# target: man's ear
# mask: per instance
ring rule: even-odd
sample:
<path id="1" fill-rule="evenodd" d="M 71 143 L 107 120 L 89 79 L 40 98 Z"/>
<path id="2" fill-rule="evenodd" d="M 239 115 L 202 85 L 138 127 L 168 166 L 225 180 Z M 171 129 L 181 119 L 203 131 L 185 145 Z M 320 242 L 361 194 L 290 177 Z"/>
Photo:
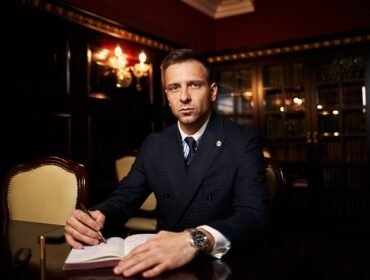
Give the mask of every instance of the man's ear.
<path id="1" fill-rule="evenodd" d="M 215 102 L 217 97 L 218 91 L 218 87 L 216 83 L 214 82 L 212 83 L 211 83 L 210 87 L 210 91 L 211 101 L 214 102 Z"/>

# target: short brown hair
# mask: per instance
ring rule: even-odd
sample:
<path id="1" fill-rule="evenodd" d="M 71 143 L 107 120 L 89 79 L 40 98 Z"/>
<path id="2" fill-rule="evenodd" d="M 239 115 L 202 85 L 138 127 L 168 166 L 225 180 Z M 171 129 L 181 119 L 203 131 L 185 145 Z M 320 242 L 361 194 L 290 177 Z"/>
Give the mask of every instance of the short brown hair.
<path id="1" fill-rule="evenodd" d="M 186 61 L 190 61 L 192 60 L 197 61 L 203 65 L 205 67 L 207 75 L 207 82 L 210 83 L 211 77 L 211 71 L 210 66 L 206 58 L 204 57 L 198 52 L 194 50 L 190 49 L 177 49 L 168 54 L 163 60 L 161 65 L 162 79 L 162 83 L 163 81 L 163 77 L 164 73 L 168 67 L 174 64 L 181 63 Z"/>

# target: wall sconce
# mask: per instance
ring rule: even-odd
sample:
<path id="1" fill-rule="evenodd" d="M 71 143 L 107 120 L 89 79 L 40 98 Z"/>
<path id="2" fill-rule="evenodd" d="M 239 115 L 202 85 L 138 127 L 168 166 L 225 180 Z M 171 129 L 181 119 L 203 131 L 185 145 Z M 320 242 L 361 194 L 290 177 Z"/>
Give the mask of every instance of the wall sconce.
<path id="1" fill-rule="evenodd" d="M 114 50 L 114 54 L 110 51 L 106 49 L 99 50 L 93 54 L 93 58 L 97 64 L 107 67 L 108 71 L 114 72 L 116 77 L 116 87 L 121 88 L 130 86 L 133 80 L 134 75 L 136 79 L 136 90 L 141 92 L 142 88 L 140 82 L 140 78 L 147 76 L 150 68 L 150 64 L 145 63 L 147 58 L 145 53 L 141 52 L 139 55 L 139 63 L 132 65 L 128 65 L 127 55 L 124 53 L 119 45 L 117 45 Z"/>

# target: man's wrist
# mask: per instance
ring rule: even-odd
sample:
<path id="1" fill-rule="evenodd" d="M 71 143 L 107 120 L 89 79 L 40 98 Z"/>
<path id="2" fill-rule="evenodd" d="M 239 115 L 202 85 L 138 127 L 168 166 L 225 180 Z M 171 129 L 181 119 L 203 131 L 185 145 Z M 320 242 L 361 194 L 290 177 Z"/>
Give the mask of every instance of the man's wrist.
<path id="1" fill-rule="evenodd" d="M 215 241 L 213 237 L 209 232 L 202 228 L 189 228 L 191 229 L 186 229 L 187 233 L 188 231 L 190 235 L 189 237 L 189 241 L 190 245 L 198 250 L 206 253 L 210 253 L 214 247 Z"/>

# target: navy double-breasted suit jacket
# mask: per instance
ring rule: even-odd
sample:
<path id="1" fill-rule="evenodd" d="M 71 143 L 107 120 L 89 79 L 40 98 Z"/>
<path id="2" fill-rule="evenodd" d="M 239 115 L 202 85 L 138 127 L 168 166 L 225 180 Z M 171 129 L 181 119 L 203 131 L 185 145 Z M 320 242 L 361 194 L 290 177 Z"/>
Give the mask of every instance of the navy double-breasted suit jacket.
<path id="1" fill-rule="evenodd" d="M 228 238 L 232 244 L 247 240 L 260 234 L 265 229 L 268 198 L 260 139 L 256 131 L 251 128 L 241 128 L 229 120 L 213 113 L 204 133 L 199 141 L 198 148 L 190 166 L 186 172 L 180 134 L 176 123 L 162 132 L 150 135 L 144 142 L 129 174 L 120 182 L 119 186 L 108 199 L 95 207 L 104 213 L 107 221 L 112 220 L 123 222 L 128 219 L 135 209 L 139 207 L 150 192 L 154 192 L 156 197 L 159 217 L 159 228 L 172 231 L 181 231 L 187 228 L 203 225 L 208 225 L 218 230 Z"/>

